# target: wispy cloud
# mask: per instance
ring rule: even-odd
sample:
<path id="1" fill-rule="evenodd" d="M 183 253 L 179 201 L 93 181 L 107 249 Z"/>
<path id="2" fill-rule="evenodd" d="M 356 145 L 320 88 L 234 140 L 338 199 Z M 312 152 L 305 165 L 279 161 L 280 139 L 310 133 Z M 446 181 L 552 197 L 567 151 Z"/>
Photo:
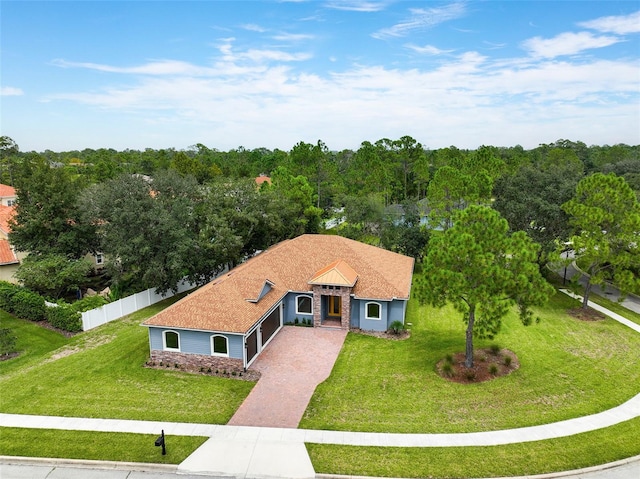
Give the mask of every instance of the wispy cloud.
<path id="1" fill-rule="evenodd" d="M 443 50 L 431 45 L 419 46 L 411 43 L 403 45 L 407 48 L 417 53 L 421 54 L 434 56 L 452 53 L 455 50 Z"/>
<path id="2" fill-rule="evenodd" d="M 585 22 L 579 23 L 579 26 L 586 28 L 608 33 L 614 33 L 620 35 L 640 32 L 640 11 L 624 16 L 609 16 L 600 18 Z"/>
<path id="3" fill-rule="evenodd" d="M 160 75 L 158 76 L 168 75 L 205 76 L 213 73 L 211 68 L 197 66 L 186 62 L 174 60 L 162 60 L 152 61 L 141 65 L 130 67 L 121 67 L 96 63 L 86 62 L 74 62 L 61 59 L 55 59 L 50 64 L 63 68 L 80 68 L 112 73 L 150 75 Z"/>
<path id="4" fill-rule="evenodd" d="M 431 28 L 439 24 L 462 17 L 466 12 L 466 4 L 459 2 L 440 7 L 435 7 L 426 9 L 422 8 L 418 9 L 410 9 L 410 17 L 405 20 L 390 27 L 379 30 L 371 35 L 375 38 L 382 39 L 392 37 L 402 37 L 411 34 L 412 32 Z"/>
<path id="5" fill-rule="evenodd" d="M 582 132 L 594 130 L 588 124 L 595 117 L 605 115 L 628 119 L 626 128 L 619 121 L 598 129 L 600 137 L 590 136 L 589 142 L 609 142 L 622 134 L 633 135 L 630 129 L 637 124 L 637 66 L 633 60 L 619 61 L 594 60 L 577 64 L 549 59 L 517 58 L 497 61 L 473 51 L 448 56 L 446 61 L 431 69 L 394 69 L 382 66 L 360 66 L 322 76 L 298 71 L 288 66 L 289 57 L 269 56 L 272 64 L 263 66 L 264 50 L 247 50 L 217 59 L 213 70 L 224 71 L 217 76 L 159 75 L 136 75 L 127 86 L 110 87 L 95 91 L 61 93 L 50 96 L 49 100 L 70 101 L 120 113 L 125 117 L 135 112 L 150 118 L 164 118 L 157 128 L 190 128 L 192 137 L 216 144 L 220 149 L 238 146 L 227 142 L 244 137 L 249 130 L 254 146 L 285 147 L 300 141 L 331 140 L 330 147 L 356 147 L 360 141 L 408 134 L 433 147 L 455 144 L 461 147 L 476 147 L 481 144 L 512 145 L 517 143 L 535 145 L 544 140 L 552 141 L 560 137 L 581 138 Z M 101 71 L 116 73 L 145 70 L 145 65 L 131 68 L 110 67 Z M 208 66 L 189 65 L 189 71 L 209 70 Z M 244 70 L 237 67 L 239 58 L 247 64 Z M 466 132 L 463 144 L 458 136 L 460 131 Z M 430 145 L 430 138 L 444 144 Z"/>
<path id="6" fill-rule="evenodd" d="M 347 11 L 370 12 L 377 12 L 385 9 L 389 2 L 381 0 L 377 1 L 359 0 L 332 0 L 325 3 L 325 7 L 340 10 Z"/>
<path id="7" fill-rule="evenodd" d="M 245 30 L 261 33 L 263 33 L 267 31 L 267 29 L 256 24 L 244 24 L 240 26 Z"/>
<path id="8" fill-rule="evenodd" d="M 522 47 L 529 52 L 530 56 L 541 58 L 554 58 L 559 56 L 574 55 L 586 50 L 606 47 L 622 41 L 621 38 L 613 36 L 597 36 L 589 32 L 565 32 L 553 38 L 547 39 L 540 37 L 534 37 L 527 40 L 522 43 Z"/>
<path id="9" fill-rule="evenodd" d="M 14 87 L 6 86 L 4 86 L 0 88 L 0 96 L 20 96 L 24 95 L 24 93 L 22 89 Z"/>
<path id="10" fill-rule="evenodd" d="M 307 40 L 311 40 L 315 38 L 315 36 L 311 34 L 302 34 L 284 33 L 285 32 L 276 34 L 272 37 L 274 40 L 281 41 L 294 42 Z"/>

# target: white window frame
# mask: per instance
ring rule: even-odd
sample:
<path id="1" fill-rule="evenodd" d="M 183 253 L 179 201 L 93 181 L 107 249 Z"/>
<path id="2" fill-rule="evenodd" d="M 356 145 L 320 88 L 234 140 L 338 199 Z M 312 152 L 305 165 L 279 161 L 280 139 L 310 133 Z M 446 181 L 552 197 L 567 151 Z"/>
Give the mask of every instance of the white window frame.
<path id="1" fill-rule="evenodd" d="M 215 334 L 210 336 L 211 354 L 212 356 L 223 357 L 229 357 L 229 338 L 226 336 L 219 334 Z M 218 338 L 216 337 L 220 337 L 224 339 L 226 344 L 226 348 L 227 352 L 225 353 L 221 353 L 215 352 L 214 343 L 215 338 Z"/>
<path id="2" fill-rule="evenodd" d="M 95 256 L 95 261 L 96 265 L 100 265 L 104 264 L 104 255 L 101 253 L 96 253 Z"/>
<path id="3" fill-rule="evenodd" d="M 308 315 L 313 314 L 313 297 L 309 295 L 298 295 L 295 300 L 296 310 L 296 314 L 306 314 Z M 308 312 L 303 312 L 299 310 L 299 301 L 298 303 L 299 298 L 307 298 L 310 300 L 311 304 L 311 310 Z"/>
<path id="4" fill-rule="evenodd" d="M 368 320 L 381 320 L 382 318 L 382 304 L 377 302 L 369 302 L 365 303 L 365 318 Z M 379 317 L 373 317 L 369 316 L 369 305 L 377 305 L 379 310 Z"/>
<path id="5" fill-rule="evenodd" d="M 181 341 L 180 334 L 178 331 L 170 330 L 166 330 L 162 332 L 163 346 L 163 350 L 167 351 L 171 351 L 180 352 Z M 177 335 L 178 343 L 178 348 L 167 347 L 167 343 L 166 338 L 167 333 L 173 333 Z"/>

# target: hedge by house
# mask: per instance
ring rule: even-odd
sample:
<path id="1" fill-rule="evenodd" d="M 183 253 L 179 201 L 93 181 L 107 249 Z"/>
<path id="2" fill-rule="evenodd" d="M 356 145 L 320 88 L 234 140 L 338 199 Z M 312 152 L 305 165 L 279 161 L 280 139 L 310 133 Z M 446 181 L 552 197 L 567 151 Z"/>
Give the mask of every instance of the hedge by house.
<path id="1" fill-rule="evenodd" d="M 61 303 L 56 306 L 48 307 L 46 313 L 48 322 L 53 326 L 60 329 L 71 332 L 78 332 L 82 330 L 81 313 L 75 310 L 73 306 L 65 303 Z"/>
<path id="2" fill-rule="evenodd" d="M 20 318 L 35 321 L 40 321 L 46 319 L 46 307 L 44 298 L 26 288 L 3 281 L 0 281 L 0 308 Z"/>

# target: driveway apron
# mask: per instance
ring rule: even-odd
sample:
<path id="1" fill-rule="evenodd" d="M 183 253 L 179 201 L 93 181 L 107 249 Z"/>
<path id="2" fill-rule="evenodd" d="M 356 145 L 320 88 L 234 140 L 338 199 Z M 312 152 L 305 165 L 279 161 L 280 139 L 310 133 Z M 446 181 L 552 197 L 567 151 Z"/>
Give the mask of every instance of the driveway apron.
<path id="1" fill-rule="evenodd" d="M 238 426 L 252 426 L 290 428 L 297 428 L 315 388 L 329 376 L 346 337 L 348 331 L 337 329 L 284 326 L 250 368 L 261 372 L 261 378 L 231 419 L 228 424 Z"/>

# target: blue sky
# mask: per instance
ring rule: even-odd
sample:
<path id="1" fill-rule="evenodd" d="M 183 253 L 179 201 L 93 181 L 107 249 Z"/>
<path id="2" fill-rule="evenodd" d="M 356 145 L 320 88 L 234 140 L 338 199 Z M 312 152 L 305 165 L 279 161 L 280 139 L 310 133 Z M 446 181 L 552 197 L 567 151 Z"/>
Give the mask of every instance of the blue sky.
<path id="1" fill-rule="evenodd" d="M 60 151 L 89 148 L 186 148 L 199 142 L 222 151 L 241 146 L 289 149 L 300 141 L 314 143 L 322 139 L 331 150 L 357 149 L 362 142 L 410 135 L 430 149 L 445 147 L 474 148 L 484 145 L 533 147 L 563 138 L 593 144 L 640 144 L 640 1 L 393 1 L 379 0 L 271 1 L 1 1 L 1 134 L 11 136 L 23 151 Z"/>

